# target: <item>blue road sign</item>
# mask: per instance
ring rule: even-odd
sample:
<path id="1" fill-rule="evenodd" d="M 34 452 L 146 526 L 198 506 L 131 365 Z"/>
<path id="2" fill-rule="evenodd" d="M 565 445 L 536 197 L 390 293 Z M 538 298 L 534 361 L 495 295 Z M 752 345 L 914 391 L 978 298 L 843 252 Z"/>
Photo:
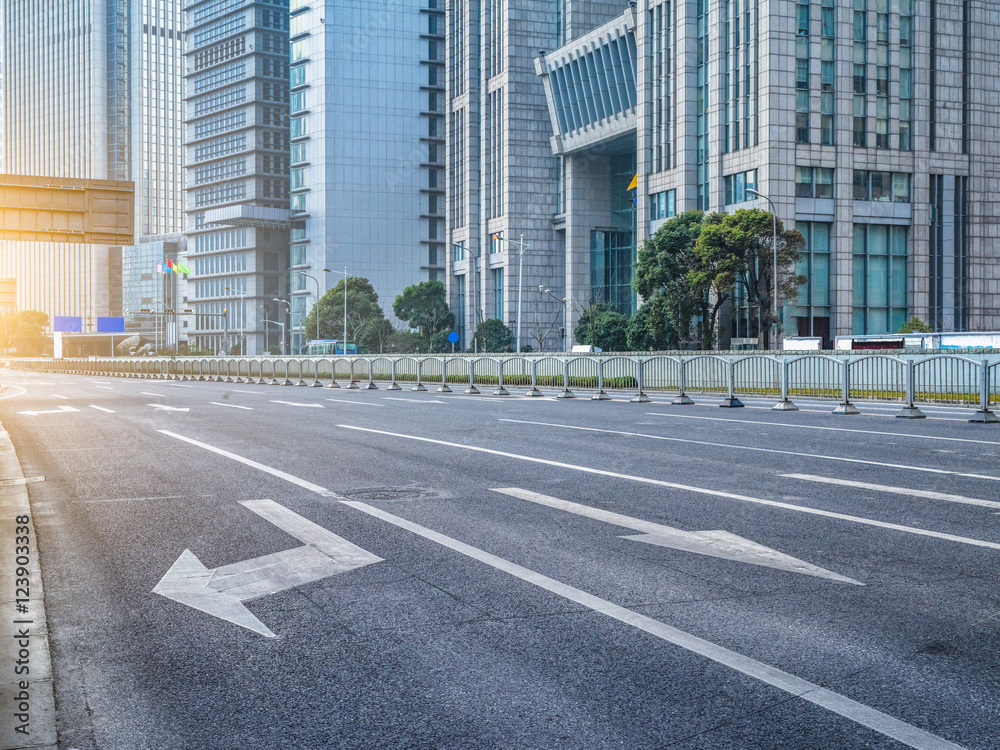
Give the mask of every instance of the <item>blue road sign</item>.
<path id="1" fill-rule="evenodd" d="M 53 321 L 53 330 L 56 332 L 82 332 L 82 317 L 66 316 L 54 316 Z"/>
<path id="2" fill-rule="evenodd" d="M 449 333 L 448 337 L 448 341 L 452 343 L 457 343 L 459 339 L 459 338 L 458 334 L 454 331 L 453 331 Z"/>
<path id="3" fill-rule="evenodd" d="M 125 332 L 125 321 L 124 317 L 97 317 L 97 333 L 121 333 Z"/>

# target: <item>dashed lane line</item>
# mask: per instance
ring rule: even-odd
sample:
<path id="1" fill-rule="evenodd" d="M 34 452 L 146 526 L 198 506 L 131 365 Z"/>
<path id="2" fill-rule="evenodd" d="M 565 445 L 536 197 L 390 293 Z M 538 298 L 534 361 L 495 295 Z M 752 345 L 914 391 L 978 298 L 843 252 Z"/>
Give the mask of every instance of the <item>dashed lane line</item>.
<path id="1" fill-rule="evenodd" d="M 975 546 L 1000 550 L 1000 544 L 951 534 L 886 522 L 829 511 L 716 490 L 605 470 L 476 446 L 461 444 L 435 439 L 362 427 L 340 424 L 338 428 L 347 429 L 456 448 L 587 473 L 729 499 L 866 525 Z"/>
<path id="2" fill-rule="evenodd" d="M 247 407 L 234 404 L 230 404 L 217 402 L 209 402 L 210 404 L 224 407 L 241 409 L 244 410 L 253 410 L 253 407 Z"/>
<path id="3" fill-rule="evenodd" d="M 632 432 L 535 421 L 510 419 L 502 419 L 498 421 L 550 427 L 562 429 L 622 435 L 664 441 L 767 453 L 858 464 L 878 466 L 889 468 L 964 477 L 994 481 L 1000 481 L 1000 477 L 909 465 L 896 464 L 869 460 L 807 453 L 754 446 L 748 446 Z"/>
<path id="4" fill-rule="evenodd" d="M 89 407 L 106 413 L 116 413 L 115 411 L 107 408 L 96 405 L 91 404 Z"/>
<path id="5" fill-rule="evenodd" d="M 967 497 L 939 492 L 876 484 L 816 475 L 798 474 L 781 474 L 780 477 L 870 490 L 879 492 L 944 501 L 990 508 L 1000 509 L 1000 502 Z"/>

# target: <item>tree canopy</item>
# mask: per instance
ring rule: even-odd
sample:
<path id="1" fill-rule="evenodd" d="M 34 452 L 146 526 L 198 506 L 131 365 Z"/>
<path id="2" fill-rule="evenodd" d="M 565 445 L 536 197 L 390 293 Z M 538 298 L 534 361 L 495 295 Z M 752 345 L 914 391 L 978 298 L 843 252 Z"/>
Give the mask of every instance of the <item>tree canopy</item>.
<path id="1" fill-rule="evenodd" d="M 433 342 L 435 334 L 442 330 L 451 328 L 454 323 L 454 316 L 448 307 L 445 287 L 442 282 L 435 280 L 418 283 L 405 288 L 401 294 L 397 296 L 393 304 L 393 312 L 399 319 L 407 321 L 411 328 L 421 328 L 429 341 Z"/>
<path id="2" fill-rule="evenodd" d="M 368 279 L 360 277 L 348 277 L 326 292 L 307 314 L 304 324 L 304 330 L 307 337 L 315 336 L 317 315 L 319 316 L 319 338 L 341 340 L 344 335 L 344 304 L 345 282 L 347 293 L 347 335 L 349 339 L 372 350 L 379 349 L 387 337 L 384 326 L 388 323 L 378 301 L 378 296 Z"/>
<path id="3" fill-rule="evenodd" d="M 632 351 L 660 351 L 679 348 L 677 332 L 669 317 L 669 304 L 662 293 L 658 292 L 650 299 L 646 299 L 629 321 L 626 333 L 627 348 Z"/>
<path id="4" fill-rule="evenodd" d="M 475 343 L 473 347 L 482 352 L 502 352 L 511 351 L 514 344 L 512 331 L 500 319 L 488 319 L 481 322 L 476 328 L 474 334 Z"/>
<path id="5" fill-rule="evenodd" d="M 604 302 L 597 302 L 584 310 L 574 331 L 575 340 L 581 344 L 594 346 L 606 351 L 624 351 L 627 347 L 627 337 L 628 319 L 610 303 Z"/>
<path id="6" fill-rule="evenodd" d="M 33 356 L 41 354 L 45 344 L 44 329 L 48 324 L 50 318 L 46 313 L 35 310 L 17 310 L 11 307 L 0 310 L 0 347 L 8 351 L 12 346 L 16 348 L 18 356 Z"/>

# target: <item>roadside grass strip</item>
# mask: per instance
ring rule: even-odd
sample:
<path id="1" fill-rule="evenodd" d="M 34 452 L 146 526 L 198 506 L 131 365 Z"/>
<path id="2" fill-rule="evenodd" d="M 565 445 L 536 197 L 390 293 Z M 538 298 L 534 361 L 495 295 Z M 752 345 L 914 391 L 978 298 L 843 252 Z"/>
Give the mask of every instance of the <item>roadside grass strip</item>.
<path id="1" fill-rule="evenodd" d="M 290 474 L 216 447 L 166 430 L 158 430 L 163 434 L 253 467 L 327 497 L 337 498 L 341 503 L 463 555 L 600 614 L 611 618 L 778 689 L 794 697 L 800 698 L 917 750 L 967 750 L 961 746 L 840 694 L 779 669 L 569 585 L 465 543 L 362 502 L 343 499 L 326 489 Z M 413 439 L 547 463 L 555 463 L 479 448 L 338 424 L 342 428 Z"/>

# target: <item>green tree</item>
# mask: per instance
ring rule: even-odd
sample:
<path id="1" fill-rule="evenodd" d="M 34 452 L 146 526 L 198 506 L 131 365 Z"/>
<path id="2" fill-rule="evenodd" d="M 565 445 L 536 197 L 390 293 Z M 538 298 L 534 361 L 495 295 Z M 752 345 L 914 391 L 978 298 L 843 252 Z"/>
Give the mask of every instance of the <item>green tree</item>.
<path id="1" fill-rule="evenodd" d="M 632 351 L 660 351 L 679 348 L 677 333 L 669 317 L 669 304 L 665 296 L 659 292 L 643 303 L 629 321 L 626 337 L 627 348 Z"/>
<path id="2" fill-rule="evenodd" d="M 385 316 L 378 302 L 378 296 L 368 279 L 360 277 L 348 277 L 326 292 L 307 314 L 304 326 L 307 336 L 316 329 L 316 320 L 319 315 L 319 338 L 341 340 L 344 335 L 344 303 L 345 283 L 347 291 L 347 334 L 349 339 L 371 349 L 376 349 L 382 337 L 378 327 Z"/>
<path id="3" fill-rule="evenodd" d="M 763 348 L 769 348 L 770 327 L 776 322 L 773 311 L 774 305 L 775 253 L 776 255 L 778 305 L 782 300 L 795 299 L 799 286 L 808 279 L 795 273 L 795 264 L 800 258 L 806 241 L 797 230 L 785 230 L 781 222 L 776 221 L 777 235 L 776 249 L 773 242 L 775 222 L 772 214 L 758 209 L 741 209 L 724 217 L 721 224 L 701 232 L 695 247 L 696 252 L 715 264 L 715 285 L 717 289 L 731 292 L 737 282 L 745 288 L 750 306 L 758 311 L 764 329 L 760 333 L 763 339 Z"/>
<path id="4" fill-rule="evenodd" d="M 13 347 L 17 331 L 17 325 L 18 313 L 15 307 L 4 307 L 0 309 L 0 351 L 6 353 Z"/>
<path id="5" fill-rule="evenodd" d="M 48 324 L 49 318 L 46 313 L 35 310 L 19 310 L 17 314 L 14 341 L 18 356 L 37 356 L 41 354 L 45 345 L 44 329 Z"/>
<path id="6" fill-rule="evenodd" d="M 411 328 L 420 328 L 429 341 L 433 342 L 434 336 L 438 331 L 450 328 L 454 323 L 454 316 L 448 308 L 445 286 L 441 281 L 433 280 L 412 285 L 406 288 L 396 298 L 393 304 L 393 312 L 399 319 L 407 321 Z"/>
<path id="7" fill-rule="evenodd" d="M 577 324 L 573 331 L 574 339 L 578 344 L 599 346 L 593 343 L 596 333 L 597 324 L 600 317 L 605 314 L 617 310 L 612 304 L 602 301 L 597 301 L 581 311 Z"/>
<path id="8" fill-rule="evenodd" d="M 481 322 L 475 329 L 474 338 L 478 345 L 478 352 L 507 352 L 512 350 L 514 344 L 512 331 L 500 319 L 488 319 Z M 470 350 L 477 349 L 476 344 Z"/>
<path id="9" fill-rule="evenodd" d="M 705 268 L 706 255 L 695 253 L 696 243 L 704 227 L 721 223 L 722 215 L 693 210 L 678 215 L 665 222 L 638 250 L 632 287 L 642 298 L 649 300 L 659 293 L 663 296 L 669 321 L 677 332 L 679 339 L 688 340 L 694 318 L 698 320 L 698 336 L 703 348 L 711 348 L 715 338 L 715 317 L 711 314 L 718 311 L 712 300 L 712 283 L 717 275 L 712 268 Z"/>
<path id="10" fill-rule="evenodd" d="M 932 331 L 932 328 L 918 317 L 914 316 L 902 324 L 896 333 L 928 333 Z"/>
<path id="11" fill-rule="evenodd" d="M 610 303 L 598 302 L 584 310 L 574 332 L 576 341 L 583 344 L 595 346 L 605 351 L 624 351 L 627 347 L 627 339 L 628 319 Z"/>

